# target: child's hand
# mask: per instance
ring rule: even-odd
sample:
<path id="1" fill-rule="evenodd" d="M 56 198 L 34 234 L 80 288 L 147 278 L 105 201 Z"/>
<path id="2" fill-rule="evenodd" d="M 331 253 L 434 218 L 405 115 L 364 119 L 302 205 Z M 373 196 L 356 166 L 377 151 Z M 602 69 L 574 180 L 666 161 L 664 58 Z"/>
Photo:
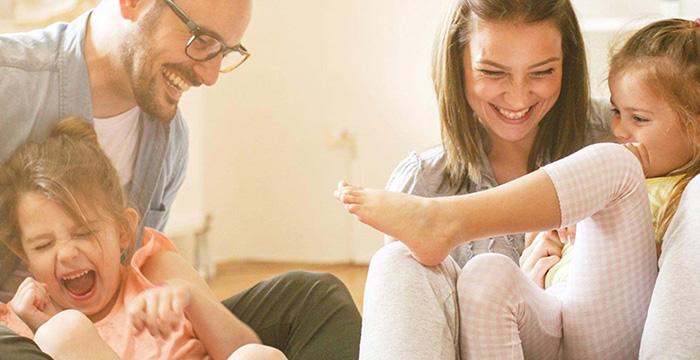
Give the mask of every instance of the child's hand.
<path id="1" fill-rule="evenodd" d="M 166 340 L 170 335 L 170 333 L 178 329 L 184 320 L 184 310 L 189 305 L 191 297 L 190 289 L 186 286 L 181 284 L 167 284 L 162 286 L 150 289 L 141 293 L 128 304 L 127 309 L 127 315 L 137 334 L 143 331 L 144 327 L 153 337 L 160 337 Z"/>
<path id="2" fill-rule="evenodd" d="M 53 303 L 47 292 L 47 285 L 39 282 L 28 276 L 20 285 L 14 296 L 8 304 L 8 305 L 27 326 L 34 332 L 54 315 L 58 312 L 58 308 Z"/>
<path id="3" fill-rule="evenodd" d="M 649 158 L 649 154 L 645 146 L 641 143 L 626 143 L 622 145 L 635 155 L 640 162 L 644 173 L 645 177 L 649 176 L 650 164 Z"/>
<path id="4" fill-rule="evenodd" d="M 544 288 L 545 275 L 554 265 L 560 261 L 563 245 L 557 230 L 553 230 L 545 232 L 541 232 L 537 234 L 531 244 L 524 250 L 519 262 L 521 269 L 526 275 L 530 279 L 541 288 Z"/>
<path id="5" fill-rule="evenodd" d="M 565 244 L 569 243 L 573 245 L 575 241 L 576 233 L 576 224 L 567 227 L 563 227 L 555 230 L 557 233 L 560 241 L 564 244 Z"/>

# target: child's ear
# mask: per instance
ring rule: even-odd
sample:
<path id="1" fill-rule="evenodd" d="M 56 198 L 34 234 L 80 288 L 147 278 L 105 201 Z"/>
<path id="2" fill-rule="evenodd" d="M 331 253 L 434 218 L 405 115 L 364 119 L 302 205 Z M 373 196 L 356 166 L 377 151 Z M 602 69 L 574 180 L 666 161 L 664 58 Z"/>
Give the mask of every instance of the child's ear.
<path id="1" fill-rule="evenodd" d="M 136 230 L 138 226 L 139 221 L 139 217 L 138 213 L 135 209 L 131 208 L 126 208 L 124 211 L 124 215 L 127 221 L 128 228 L 126 233 L 122 235 L 120 240 L 123 242 L 122 246 L 126 248 L 131 245 L 131 242 L 136 234 Z"/>

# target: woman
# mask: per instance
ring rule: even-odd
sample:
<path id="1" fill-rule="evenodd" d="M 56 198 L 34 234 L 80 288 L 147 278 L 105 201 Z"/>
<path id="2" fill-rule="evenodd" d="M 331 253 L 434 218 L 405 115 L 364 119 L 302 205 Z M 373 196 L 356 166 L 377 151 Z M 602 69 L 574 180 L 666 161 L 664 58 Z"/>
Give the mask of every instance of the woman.
<path id="1" fill-rule="evenodd" d="M 386 189 L 430 197 L 478 192 L 507 182 L 572 153 L 585 145 L 608 136 L 606 109 L 601 104 L 590 104 L 587 67 L 582 37 L 574 11 L 568 0 L 454 0 L 443 26 L 434 54 L 433 77 L 440 110 L 443 145 L 420 154 L 412 154 L 399 165 L 390 178 Z M 371 260 L 366 288 L 360 359 L 456 359 L 460 354 L 458 293 L 469 292 L 468 286 L 458 289 L 456 284 L 462 266 L 476 254 L 488 252 L 502 253 L 517 262 L 523 247 L 523 234 L 516 234 L 472 242 L 459 247 L 445 260 L 433 267 L 421 266 L 402 243 L 395 242 L 381 249 Z"/>

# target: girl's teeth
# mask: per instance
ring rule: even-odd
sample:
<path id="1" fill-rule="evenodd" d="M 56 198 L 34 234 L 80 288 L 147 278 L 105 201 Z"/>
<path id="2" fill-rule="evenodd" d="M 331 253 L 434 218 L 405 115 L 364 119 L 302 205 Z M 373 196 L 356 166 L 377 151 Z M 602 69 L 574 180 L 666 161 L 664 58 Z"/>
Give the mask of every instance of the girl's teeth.
<path id="1" fill-rule="evenodd" d="M 86 270 L 82 272 L 71 276 L 67 276 L 63 277 L 63 280 L 70 280 L 78 278 L 83 276 L 87 274 L 89 270 Z"/>

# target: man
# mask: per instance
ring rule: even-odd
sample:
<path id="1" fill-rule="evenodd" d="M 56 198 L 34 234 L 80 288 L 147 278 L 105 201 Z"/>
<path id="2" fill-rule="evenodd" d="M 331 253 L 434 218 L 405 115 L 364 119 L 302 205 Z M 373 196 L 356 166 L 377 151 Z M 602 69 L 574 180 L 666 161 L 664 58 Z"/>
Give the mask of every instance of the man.
<path id="1" fill-rule="evenodd" d="M 250 20 L 251 0 L 104 0 L 94 9 L 68 24 L 56 24 L 38 31 L 0 36 L 0 161 L 4 161 L 22 142 L 43 139 L 58 120 L 70 115 L 77 115 L 93 123 L 102 146 L 115 165 L 129 197 L 143 216 L 141 225 L 162 229 L 167 221 L 169 209 L 184 178 L 187 155 L 187 130 L 177 107 L 181 95 L 192 86 L 213 85 L 220 74 L 232 71 L 248 57 L 248 51 L 239 43 Z M 255 331 L 265 344 L 279 348 L 291 359 L 357 359 L 361 318 L 348 292 L 339 280 L 329 275 L 293 272 L 265 281 L 244 292 L 224 301 L 224 305 Z M 0 328 L 0 358 L 31 359 L 46 357 L 28 339 L 20 338 L 5 328 Z M 0 249 L 0 282 L 10 294 L 16 288 L 18 276 L 8 276 L 16 267 L 17 260 L 4 247 Z"/>

